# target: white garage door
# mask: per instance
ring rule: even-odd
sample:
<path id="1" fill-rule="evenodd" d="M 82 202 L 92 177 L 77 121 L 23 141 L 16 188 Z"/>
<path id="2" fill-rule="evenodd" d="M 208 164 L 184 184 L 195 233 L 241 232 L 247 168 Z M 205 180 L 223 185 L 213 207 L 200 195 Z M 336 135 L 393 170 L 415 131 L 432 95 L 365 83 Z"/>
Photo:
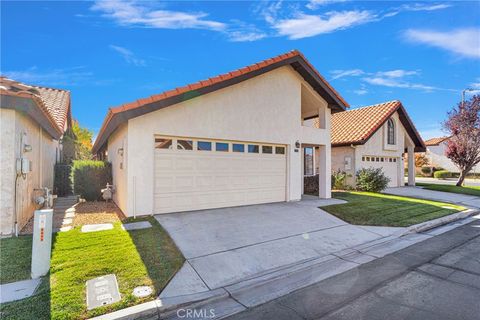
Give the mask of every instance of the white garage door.
<path id="1" fill-rule="evenodd" d="M 164 213 L 215 208 L 253 204 L 286 201 L 286 147 L 282 145 L 265 144 L 202 139 L 166 137 L 155 137 L 154 205 L 155 213 Z"/>
<path id="2" fill-rule="evenodd" d="M 365 168 L 373 167 L 374 168 L 381 168 L 386 176 L 390 178 L 389 187 L 399 187 L 398 177 L 399 171 L 400 159 L 396 157 L 374 156 L 362 156 L 362 166 Z"/>

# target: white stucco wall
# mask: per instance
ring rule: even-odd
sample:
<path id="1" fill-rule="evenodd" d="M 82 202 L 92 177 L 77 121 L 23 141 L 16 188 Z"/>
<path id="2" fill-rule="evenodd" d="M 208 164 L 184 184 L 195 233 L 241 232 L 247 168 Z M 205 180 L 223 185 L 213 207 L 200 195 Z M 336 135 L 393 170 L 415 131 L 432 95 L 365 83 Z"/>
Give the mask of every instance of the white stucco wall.
<path id="1" fill-rule="evenodd" d="M 127 161 L 128 148 L 127 144 L 128 124 L 124 124 L 116 130 L 108 139 L 108 153 L 107 157 L 109 162 L 111 162 L 112 166 L 113 186 L 114 184 L 115 191 L 113 195 L 113 200 L 124 213 L 127 209 L 127 172 L 128 168 Z M 123 147 L 123 156 L 117 151 Z"/>
<path id="2" fill-rule="evenodd" d="M 289 65 L 229 87 L 132 119 L 128 121 L 127 184 L 127 208 L 124 212 L 129 216 L 135 214 L 139 215 L 152 214 L 153 206 L 154 174 L 154 136 L 158 134 L 163 135 L 271 143 L 287 145 L 287 200 L 300 200 L 303 182 L 303 175 L 301 171 L 301 152 L 295 152 L 295 141 L 303 142 L 303 136 L 310 140 L 314 139 L 316 143 L 328 145 L 326 158 L 330 160 L 330 123 L 325 130 L 301 126 L 301 85 L 309 86 Z M 330 109 L 326 109 L 328 113 L 325 117 L 330 120 Z M 331 162 L 327 160 L 329 169 Z"/>
<path id="3" fill-rule="evenodd" d="M 56 157 L 58 145 L 58 141 L 54 140 L 34 121 L 30 118 L 18 112 L 11 110 L 1 109 L 1 139 L 2 143 L 1 147 L 2 159 L 2 198 L 0 210 L 1 218 L 1 235 L 8 235 L 14 233 L 14 221 L 15 203 L 14 198 L 16 170 L 16 159 L 20 157 L 22 148 L 20 144 L 23 135 L 25 144 L 31 145 L 32 151 L 23 153 L 23 157 L 31 161 L 31 172 L 28 173 L 25 178 L 21 177 L 17 178 L 17 219 L 19 231 L 24 226 L 33 215 L 33 212 L 37 207 L 34 202 L 34 197 L 40 193 L 33 190 L 36 188 L 47 187 L 53 190 L 54 172 L 54 165 L 56 161 Z"/>
<path id="4" fill-rule="evenodd" d="M 447 146 L 447 142 L 445 141 L 436 146 L 427 146 L 427 150 L 425 154 L 428 159 L 429 159 L 430 165 L 436 167 L 440 167 L 448 171 L 453 172 L 461 172 L 453 163 L 448 157 L 446 157 L 445 153 Z M 472 172 L 479 173 L 480 171 L 480 165 L 478 165 L 472 169 Z"/>

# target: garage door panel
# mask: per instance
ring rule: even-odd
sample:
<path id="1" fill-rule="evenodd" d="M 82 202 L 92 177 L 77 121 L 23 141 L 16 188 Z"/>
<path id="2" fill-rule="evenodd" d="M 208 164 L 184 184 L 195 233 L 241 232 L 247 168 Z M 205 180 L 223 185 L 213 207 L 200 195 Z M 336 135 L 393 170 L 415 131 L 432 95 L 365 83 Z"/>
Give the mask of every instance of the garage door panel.
<path id="1" fill-rule="evenodd" d="M 390 178 L 390 183 L 389 181 L 388 187 L 398 187 L 398 176 L 400 161 L 400 159 L 396 157 L 374 156 L 363 156 L 362 159 L 374 158 L 376 161 L 368 161 L 362 160 L 362 166 L 365 168 L 381 168 L 385 175 Z M 381 162 L 382 157 L 384 161 Z M 377 161 L 378 158 L 380 161 Z M 392 161 L 395 159 L 395 162 Z"/>
<path id="2" fill-rule="evenodd" d="M 155 149 L 154 180 L 155 178 L 154 199 L 155 213 L 163 213 L 204 209 L 262 203 L 285 201 L 286 193 L 286 155 L 245 153 L 237 152 L 196 151 L 178 150 L 174 149 Z"/>

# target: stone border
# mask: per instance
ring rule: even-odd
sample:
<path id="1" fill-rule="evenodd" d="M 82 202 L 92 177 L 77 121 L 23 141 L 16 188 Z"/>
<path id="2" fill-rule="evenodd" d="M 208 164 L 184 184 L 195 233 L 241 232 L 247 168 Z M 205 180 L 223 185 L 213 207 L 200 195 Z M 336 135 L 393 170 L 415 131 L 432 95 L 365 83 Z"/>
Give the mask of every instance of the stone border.
<path id="1" fill-rule="evenodd" d="M 480 213 L 480 210 L 471 208 L 466 210 L 442 217 L 424 222 L 410 226 L 403 232 L 399 235 L 401 236 L 413 233 L 418 233 L 422 232 L 459 220 L 472 216 L 472 215 Z"/>

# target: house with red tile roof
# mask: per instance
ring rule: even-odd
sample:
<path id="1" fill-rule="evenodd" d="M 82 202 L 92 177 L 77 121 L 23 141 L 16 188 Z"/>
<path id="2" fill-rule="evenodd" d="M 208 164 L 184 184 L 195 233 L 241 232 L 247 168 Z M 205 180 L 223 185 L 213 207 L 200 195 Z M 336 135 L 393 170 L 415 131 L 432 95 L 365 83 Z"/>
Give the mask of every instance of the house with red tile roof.
<path id="1" fill-rule="evenodd" d="M 451 160 L 447 157 L 445 153 L 447 148 L 449 138 L 451 138 L 447 136 L 442 137 L 436 137 L 429 139 L 425 141 L 426 149 L 425 155 L 429 161 L 429 166 L 434 167 L 438 170 L 443 169 L 452 172 L 459 173 L 460 171 Z M 479 173 L 480 171 L 480 165 L 476 165 L 470 172 Z"/>
<path id="2" fill-rule="evenodd" d="M 396 100 L 337 113 L 332 115 L 331 123 L 332 127 L 331 145 L 332 149 L 332 170 L 339 170 L 348 173 L 347 183 L 354 185 L 355 173 L 362 168 L 380 168 L 390 180 L 389 187 L 404 186 L 404 155 L 408 157 L 408 185 L 415 185 L 414 152 L 425 152 L 425 145 L 401 102 Z"/>
<path id="3" fill-rule="evenodd" d="M 348 104 L 299 51 L 292 51 L 246 67 L 110 109 L 105 119 L 93 148 L 98 157 L 107 159 L 112 163 L 113 181 L 115 188 L 114 200 L 127 216 L 156 214 L 274 202 L 299 200 L 302 196 L 304 183 L 303 162 L 305 148 L 314 148 L 318 150 L 317 164 L 319 176 L 319 198 L 330 198 L 330 114 L 346 110 Z M 312 126 L 312 118 L 318 118 L 318 126 Z"/>
<path id="4" fill-rule="evenodd" d="M 6 236 L 11 235 L 21 230 L 33 215 L 34 210 L 39 207 L 33 202 L 38 193 L 35 189 L 46 187 L 53 190 L 54 166 L 60 155 L 61 149 L 60 140 L 71 123 L 70 91 L 29 85 L 0 76 L 0 130 L 1 148 L 0 152 L 2 196 L 0 200 L 0 236 Z M 22 163 L 19 159 L 23 159 L 23 167 L 16 163 Z"/>

